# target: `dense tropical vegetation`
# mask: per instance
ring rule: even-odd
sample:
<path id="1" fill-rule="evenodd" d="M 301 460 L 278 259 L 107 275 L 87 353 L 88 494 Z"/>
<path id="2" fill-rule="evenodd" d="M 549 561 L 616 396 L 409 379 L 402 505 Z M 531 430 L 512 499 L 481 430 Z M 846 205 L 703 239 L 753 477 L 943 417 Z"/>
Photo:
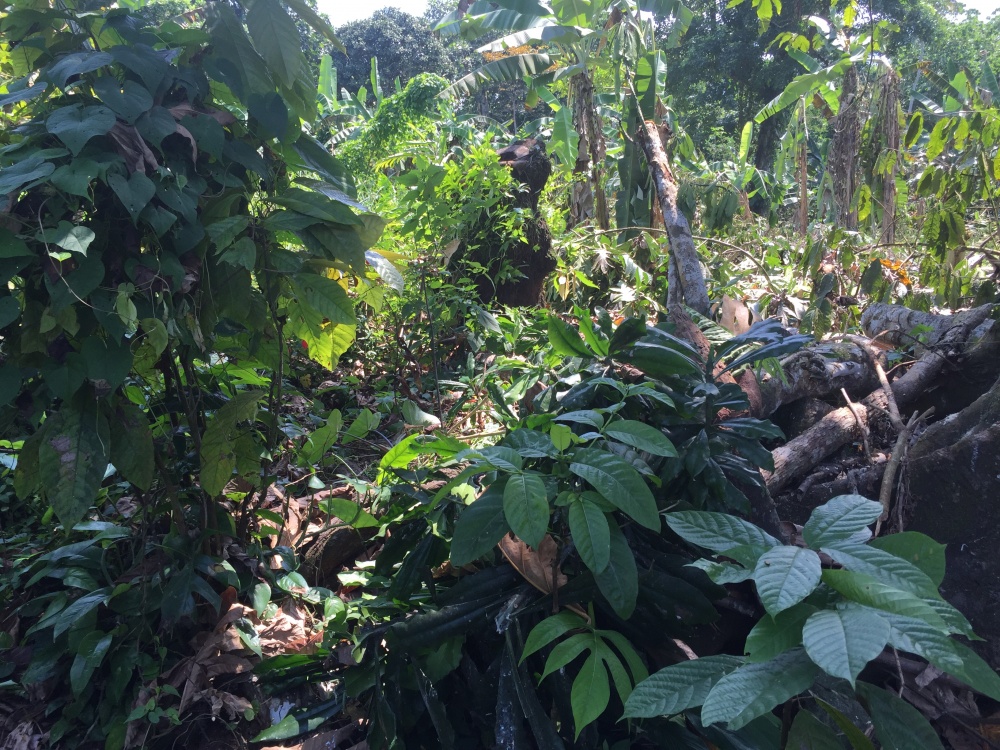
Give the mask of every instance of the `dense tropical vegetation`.
<path id="1" fill-rule="evenodd" d="M 7 0 L 0 9 L 0 748 L 262 747 L 283 744 L 383 748 L 925 748 L 990 746 L 1000 690 L 1000 631 L 987 594 L 966 600 L 954 547 L 990 543 L 961 523 L 1000 483 L 1000 298 L 1000 13 L 985 21 L 954 3 L 895 0 L 884 5 L 656 0 L 437 0 L 421 20 L 391 9 L 336 30 L 305 0 L 185 3 Z M 997 572 L 976 561 L 983 582 Z"/>

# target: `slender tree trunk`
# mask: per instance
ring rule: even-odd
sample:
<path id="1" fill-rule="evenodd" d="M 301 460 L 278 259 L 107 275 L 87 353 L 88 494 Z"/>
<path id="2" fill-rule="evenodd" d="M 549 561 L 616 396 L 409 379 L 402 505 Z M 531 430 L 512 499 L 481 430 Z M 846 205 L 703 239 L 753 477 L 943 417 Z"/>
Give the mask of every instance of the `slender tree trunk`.
<path id="1" fill-rule="evenodd" d="M 839 111 L 832 121 L 834 133 L 829 148 L 828 162 L 832 180 L 837 222 L 840 226 L 849 230 L 856 230 L 858 226 L 857 210 L 852 206 L 857 184 L 857 165 L 861 134 L 860 101 L 858 95 L 858 77 L 856 68 L 852 65 L 844 74 L 839 101 Z"/>
<path id="2" fill-rule="evenodd" d="M 638 127 L 637 138 L 644 152 L 655 189 L 664 224 L 668 234 L 671 255 L 669 269 L 669 302 L 684 302 L 699 313 L 708 316 L 710 307 L 704 277 L 694 244 L 690 227 L 686 218 L 677 205 L 677 183 L 669 167 L 656 124 L 651 121 L 645 121 Z"/>
<path id="3" fill-rule="evenodd" d="M 880 170 L 882 182 L 882 219 L 881 242 L 887 244 L 895 243 L 896 201 L 896 177 L 901 156 L 900 143 L 902 116 L 899 97 L 900 77 L 895 71 L 890 71 L 881 78 L 880 97 L 880 124 L 883 156 L 879 159 L 886 165 Z"/>
<path id="4" fill-rule="evenodd" d="M 603 231 L 610 227 L 610 217 L 607 199 L 602 186 L 603 167 L 606 156 L 606 148 L 601 121 L 595 105 L 593 83 L 585 70 L 571 79 L 571 97 L 573 109 L 573 122 L 579 138 L 577 159 L 574 170 L 576 177 L 571 196 L 569 227 L 580 225 L 592 217 Z"/>
<path id="5" fill-rule="evenodd" d="M 797 109 L 796 117 L 800 118 L 798 137 L 796 148 L 797 175 L 799 192 L 799 198 L 797 216 L 798 232 L 804 238 L 808 231 L 809 194 L 808 189 L 808 133 L 806 128 L 805 103 L 803 99 Z"/>

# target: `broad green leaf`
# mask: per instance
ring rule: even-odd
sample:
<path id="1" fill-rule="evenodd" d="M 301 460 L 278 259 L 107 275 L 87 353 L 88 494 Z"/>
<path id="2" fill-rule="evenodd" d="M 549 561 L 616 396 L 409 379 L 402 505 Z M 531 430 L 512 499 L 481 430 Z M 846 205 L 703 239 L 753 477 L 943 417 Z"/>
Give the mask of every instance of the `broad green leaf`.
<path id="1" fill-rule="evenodd" d="M 581 496 L 570 504 L 568 512 L 568 522 L 573 541 L 584 563 L 593 573 L 601 573 L 607 566 L 610 559 L 610 538 L 609 519 L 602 509 Z"/>
<path id="2" fill-rule="evenodd" d="M 86 256 L 88 247 L 92 243 L 96 236 L 92 230 L 84 226 L 74 225 L 67 221 L 60 221 L 57 227 L 42 230 L 41 234 L 44 242 L 53 244 L 65 250 Z"/>
<path id="3" fill-rule="evenodd" d="M 800 603 L 773 616 L 765 614 L 751 630 L 746 639 L 745 648 L 748 662 L 760 662 L 767 661 L 802 644 L 802 631 L 804 623 L 816 611 L 815 607 L 805 603 Z"/>
<path id="4" fill-rule="evenodd" d="M 104 52 L 87 51 L 72 53 L 62 56 L 46 70 L 45 76 L 57 86 L 65 90 L 69 79 L 73 77 L 97 70 L 113 62 L 113 56 Z"/>
<path id="5" fill-rule="evenodd" d="M 926 601 L 914 594 L 891 587 L 863 574 L 845 570 L 825 570 L 822 575 L 823 581 L 849 600 L 884 611 L 919 619 L 947 633 L 948 626 L 934 608 Z"/>
<path id="6" fill-rule="evenodd" d="M 584 663 L 573 684 L 570 697 L 575 729 L 575 738 L 578 738 L 583 728 L 598 718 L 607 706 L 610 699 L 610 686 L 606 668 L 595 649 Z"/>
<path id="7" fill-rule="evenodd" d="M 724 676 L 742 665 L 743 661 L 737 657 L 726 655 L 704 657 L 672 665 L 658 671 L 635 687 L 625 704 L 624 718 L 651 718 L 659 716 L 670 716 L 701 705 L 715 684 Z"/>
<path id="8" fill-rule="evenodd" d="M 151 109 L 154 103 L 153 97 L 145 87 L 134 81 L 128 80 L 121 84 L 115 76 L 103 76 L 94 81 L 94 90 L 103 103 L 129 124 L 133 124 L 140 115 Z"/>
<path id="9" fill-rule="evenodd" d="M 90 186 L 100 173 L 101 167 L 96 161 L 84 158 L 75 158 L 68 164 L 59 167 L 51 175 L 50 182 L 59 189 L 71 194 L 88 198 L 90 194 Z"/>
<path id="10" fill-rule="evenodd" d="M 834 731 L 807 710 L 803 709 L 796 714 L 789 731 L 786 747 L 790 750 L 843 750 L 843 745 Z"/>
<path id="11" fill-rule="evenodd" d="M 504 502 L 503 487 L 498 483 L 488 488 L 480 497 L 463 510 L 456 523 L 451 546 L 451 563 L 458 567 L 468 564 L 488 553 L 510 530 L 504 514 Z"/>
<path id="12" fill-rule="evenodd" d="M 816 702 L 831 718 L 847 738 L 850 745 L 853 750 L 875 750 L 875 746 L 863 731 L 859 728 L 843 713 L 828 703 L 817 697 L 814 697 Z"/>
<path id="13" fill-rule="evenodd" d="M 312 77 L 303 52 L 300 36 L 292 19 L 276 0 L 252 0 L 246 19 L 247 26 L 254 45 L 263 58 L 274 78 L 287 88 L 291 88 L 295 82 Z"/>
<path id="14" fill-rule="evenodd" d="M 211 496 L 219 495 L 231 479 L 237 464 L 237 446 L 234 439 L 238 423 L 253 420 L 256 415 L 258 398 L 262 395 L 256 391 L 247 391 L 239 393 L 217 411 L 209 423 L 202 438 L 201 453 L 201 470 L 200 477 L 202 489 Z"/>
<path id="15" fill-rule="evenodd" d="M 381 420 L 380 416 L 367 409 L 362 410 L 345 432 L 341 440 L 342 445 L 346 445 L 357 440 L 365 438 L 371 431 L 377 428 Z"/>
<path id="16" fill-rule="evenodd" d="M 271 589 L 268 583 L 262 581 L 254 586 L 252 593 L 252 601 L 255 612 L 259 618 L 265 610 L 271 599 Z"/>
<path id="17" fill-rule="evenodd" d="M 380 522 L 355 502 L 345 498 L 335 497 L 326 497 L 319 502 L 319 507 L 322 512 L 334 517 L 352 528 L 376 528 L 380 526 Z"/>
<path id="18" fill-rule="evenodd" d="M 223 250 L 231 245 L 235 240 L 249 225 L 249 217 L 237 215 L 228 217 L 206 225 L 205 230 L 217 250 Z"/>
<path id="19" fill-rule="evenodd" d="M 85 634 L 77 647 L 77 652 L 70 670 L 70 682 L 71 690 L 74 696 L 79 696 L 88 685 L 95 671 L 101 664 L 113 640 L 113 633 L 105 633 L 96 629 Z"/>
<path id="20" fill-rule="evenodd" d="M 853 686 L 860 671 L 882 651 L 888 641 L 890 632 L 889 623 L 872 609 L 856 605 L 847 605 L 834 610 L 822 610 L 811 615 L 803 627 L 802 635 L 804 648 L 812 660 L 828 674 L 848 680 Z"/>
<path id="21" fill-rule="evenodd" d="M 784 653 L 767 662 L 747 664 L 722 677 L 710 691 L 702 707 L 701 720 L 704 725 L 726 722 L 729 729 L 736 730 L 809 688 L 818 673 L 818 668 L 808 657 L 803 649 L 796 649 Z"/>
<path id="22" fill-rule="evenodd" d="M 577 331 L 554 314 L 549 314 L 547 323 L 549 344 L 556 353 L 567 357 L 576 357 L 591 358 L 595 356 L 581 339 Z"/>
<path id="23" fill-rule="evenodd" d="M 757 551 L 758 556 L 769 549 L 781 546 L 781 542 L 758 527 L 734 516 L 721 513 L 701 511 L 679 511 L 666 514 L 666 520 L 669 527 L 686 541 L 694 545 L 706 548 L 718 553 L 724 553 L 738 547 L 746 547 Z"/>
<path id="24" fill-rule="evenodd" d="M 671 347 L 645 341 L 638 341 L 622 359 L 633 365 L 651 377 L 660 379 L 678 375 L 695 375 L 700 374 L 702 368 L 699 364 L 686 354 Z"/>
<path id="25" fill-rule="evenodd" d="M 311 274 L 297 274 L 293 279 L 294 286 L 299 296 L 299 301 L 307 304 L 332 323 L 353 325 L 356 321 L 353 303 L 342 286 L 338 282 L 323 276 Z"/>
<path id="26" fill-rule="evenodd" d="M 107 468 L 110 434 L 107 420 L 92 407 L 82 411 L 67 403 L 46 422 L 45 437 L 38 449 L 39 474 L 42 490 L 63 526 L 69 530 L 81 520 L 86 512 L 95 502 Z"/>
<path id="27" fill-rule="evenodd" d="M 984 660 L 970 648 L 964 644 L 957 641 L 952 641 L 953 646 L 962 663 L 961 668 L 947 671 L 974 689 L 996 700 L 1000 700 L 1000 675 Z"/>
<path id="28" fill-rule="evenodd" d="M 945 545 L 938 543 L 931 538 L 919 532 L 907 531 L 873 539 L 869 542 L 869 546 L 886 551 L 911 563 L 924 572 L 936 586 L 940 586 L 944 578 L 945 570 Z"/>
<path id="29" fill-rule="evenodd" d="M 655 499 L 639 473 L 629 464 L 622 459 L 599 449 L 588 448 L 578 450 L 573 453 L 570 471 L 588 482 L 605 498 L 638 523 L 654 531 L 660 531 L 661 523 Z"/>
<path id="30" fill-rule="evenodd" d="M 134 224 L 137 220 L 139 213 L 143 210 L 156 193 L 155 184 L 141 172 L 135 172 L 127 178 L 119 174 L 108 175 L 108 183 L 132 218 Z"/>
<path id="31" fill-rule="evenodd" d="M 457 81 L 440 93 L 441 98 L 452 98 L 468 96 L 474 93 L 484 84 L 495 82 L 510 82 L 523 80 L 525 76 L 534 76 L 546 71 L 553 62 L 553 58 L 547 54 L 531 53 L 510 56 L 488 63 Z"/>
<path id="32" fill-rule="evenodd" d="M 944 750 L 937 733 L 922 714 L 914 707 L 888 691 L 866 683 L 859 683 L 857 687 L 858 693 L 872 720 L 876 736 L 884 750 Z"/>
<path id="33" fill-rule="evenodd" d="M 332 44 L 334 49 L 344 54 L 348 53 L 343 44 L 335 34 L 329 23 L 321 16 L 316 11 L 306 0 L 284 0 L 296 15 L 313 29 L 326 38 Z"/>
<path id="34" fill-rule="evenodd" d="M 812 550 L 791 546 L 781 546 L 770 549 L 759 558 L 753 576 L 759 597 L 768 613 L 773 616 L 803 600 L 807 596 L 820 584 L 822 569 L 819 555 Z"/>
<path id="35" fill-rule="evenodd" d="M 335 409 L 330 412 L 325 423 L 310 434 L 308 441 L 302 448 L 303 455 L 311 465 L 319 462 L 336 441 L 343 425 L 343 419 L 340 410 Z"/>
<path id="36" fill-rule="evenodd" d="M 124 399 L 120 399 L 112 418 L 110 450 L 110 461 L 128 481 L 143 491 L 149 490 L 152 485 L 155 466 L 153 437 L 146 415 L 139 407 Z"/>
<path id="37" fill-rule="evenodd" d="M 52 112 L 46 120 L 46 129 L 58 138 L 69 148 L 75 157 L 92 137 L 108 133 L 116 122 L 115 113 L 107 107 L 98 105 L 84 106 L 78 104 L 59 108 Z"/>
<path id="38" fill-rule="evenodd" d="M 678 455 L 676 449 L 670 440 L 659 430 L 645 423 L 633 420 L 618 420 L 607 425 L 604 430 L 606 436 L 642 451 L 658 456 L 676 458 Z"/>
<path id="39" fill-rule="evenodd" d="M 411 400 L 407 400 L 402 402 L 400 406 L 401 412 L 407 424 L 422 427 L 439 427 L 442 421 L 435 415 L 425 412 L 418 407 L 416 403 Z"/>
<path id="40" fill-rule="evenodd" d="M 802 531 L 805 542 L 815 550 L 850 538 L 878 519 L 882 511 L 882 506 L 859 495 L 842 495 L 834 498 L 814 510 Z"/>
<path id="41" fill-rule="evenodd" d="M 21 313 L 20 305 L 16 297 L 10 296 L 2 296 L 0 299 L 0 329 L 9 325 L 20 317 Z M 20 376 L 17 381 L 20 383 Z"/>
<path id="42" fill-rule="evenodd" d="M 515 450 L 523 458 L 555 458 L 558 452 L 551 438 L 544 433 L 528 429 L 517 429 L 508 434 L 504 439 L 503 444 Z"/>
<path id="43" fill-rule="evenodd" d="M 627 620 L 635 609 L 638 593 L 638 572 L 634 556 L 623 534 L 616 524 L 609 524 L 609 531 L 611 540 L 609 562 L 602 572 L 595 574 L 595 579 L 602 594 L 618 615 Z"/>
<path id="44" fill-rule="evenodd" d="M 0 168 L 0 195 L 6 195 L 13 192 L 24 185 L 52 174 L 55 169 L 55 165 L 47 161 L 41 155 L 35 154 L 6 167 Z M 6 253 L 0 252 L 0 257 L 12 257 Z"/>
<path id="45" fill-rule="evenodd" d="M 887 585 L 925 597 L 938 597 L 937 586 L 923 571 L 907 561 L 890 553 L 869 545 L 841 542 L 833 546 L 823 546 L 821 551 L 847 569 L 866 574 Z"/>
<path id="46" fill-rule="evenodd" d="M 565 666 L 586 650 L 594 650 L 596 638 L 592 631 L 574 634 L 555 646 L 550 653 L 541 677 L 542 681 L 549 675 Z"/>
<path id="47" fill-rule="evenodd" d="M 571 630 L 583 628 L 586 623 L 577 615 L 568 611 L 564 611 L 548 617 L 537 624 L 530 632 L 525 642 L 524 647 L 519 663 L 521 663 L 529 656 Z"/>
<path id="48" fill-rule="evenodd" d="M 547 531 L 550 512 L 545 486 L 540 476 L 534 473 L 518 473 L 510 476 L 504 488 L 503 505 L 505 516 L 512 532 L 534 550 L 538 548 Z"/>
<path id="49" fill-rule="evenodd" d="M 317 192 L 309 191 L 298 188 L 288 188 L 277 198 L 273 199 L 275 203 L 289 209 L 314 218 L 333 224 L 363 226 L 364 222 L 363 218 L 351 210 L 348 205 L 343 202 L 332 200 L 328 197 Z"/>

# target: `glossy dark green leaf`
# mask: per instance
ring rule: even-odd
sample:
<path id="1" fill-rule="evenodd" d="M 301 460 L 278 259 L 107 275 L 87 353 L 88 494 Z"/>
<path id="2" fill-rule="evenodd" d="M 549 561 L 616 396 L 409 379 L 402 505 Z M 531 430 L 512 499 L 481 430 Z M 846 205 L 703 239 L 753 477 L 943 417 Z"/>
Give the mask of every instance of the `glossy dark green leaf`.
<path id="1" fill-rule="evenodd" d="M 456 523 L 451 545 L 451 560 L 453 565 L 460 567 L 470 563 L 488 553 L 510 530 L 504 514 L 504 501 L 503 486 L 498 483 L 490 487 L 477 499 L 463 510 Z"/>
<path id="2" fill-rule="evenodd" d="M 602 594 L 618 615 L 624 619 L 628 619 L 634 611 L 638 595 L 638 571 L 633 553 L 617 524 L 608 524 L 611 539 L 609 561 L 604 570 L 594 576 Z"/>
<path id="3" fill-rule="evenodd" d="M 568 522 L 573 541 L 581 558 L 590 570 L 599 574 L 607 567 L 610 557 L 610 533 L 608 517 L 600 507 L 580 496 L 568 507 Z"/>
<path id="4" fill-rule="evenodd" d="M 661 524 L 655 499 L 639 473 L 629 464 L 622 459 L 599 449 L 587 448 L 574 451 L 570 471 L 588 482 L 606 499 L 643 526 L 656 531 L 660 530 Z"/>
<path id="5" fill-rule="evenodd" d="M 804 624 L 802 634 L 803 644 L 810 658 L 829 675 L 848 680 L 853 686 L 858 675 L 864 667 L 882 651 L 888 641 L 890 633 L 889 623 L 874 610 L 858 605 L 848 605 L 832 610 L 824 610 L 813 613 Z"/>
<path id="6" fill-rule="evenodd" d="M 46 127 L 48 131 L 59 138 L 70 150 L 75 157 L 92 137 L 106 134 L 114 126 L 116 119 L 112 110 L 107 107 L 99 105 L 84 106 L 77 104 L 59 108 L 52 112 L 46 120 Z"/>
<path id="7" fill-rule="evenodd" d="M 154 103 L 153 97 L 145 87 L 134 81 L 128 80 L 121 84 L 114 76 L 102 76 L 94 82 L 94 90 L 103 103 L 129 124 L 133 124 L 138 117 L 150 109 Z"/>
<path id="8" fill-rule="evenodd" d="M 44 439 L 39 447 L 39 473 L 42 490 L 60 521 L 67 529 L 72 528 L 95 502 L 109 461 L 110 432 L 107 420 L 94 407 L 81 411 L 70 404 L 66 404 L 48 420 Z"/>
<path id="9" fill-rule="evenodd" d="M 816 549 L 849 539 L 875 521 L 882 514 L 882 505 L 859 495 L 843 495 L 834 498 L 813 511 L 803 529 L 803 537 L 809 546 Z"/>
<path id="10" fill-rule="evenodd" d="M 509 477 L 504 489 L 503 506 L 506 519 L 513 533 L 533 549 L 538 548 L 548 528 L 550 511 L 544 483 L 538 474 L 524 472 L 513 474 Z"/>
<path id="11" fill-rule="evenodd" d="M 595 356 L 581 339 L 579 334 L 575 329 L 555 315 L 553 314 L 548 316 L 547 326 L 549 343 L 554 351 L 562 356 L 591 358 Z"/>
<path id="12" fill-rule="evenodd" d="M 923 750 L 944 750 L 937 733 L 920 711 L 888 691 L 866 683 L 858 683 L 857 690 L 871 717 L 876 736 L 884 750 L 912 750 L 916 748 Z"/>
<path id="13" fill-rule="evenodd" d="M 767 550 L 758 560 L 753 576 L 760 599 L 768 613 L 773 616 L 798 603 L 810 594 L 820 583 L 822 571 L 819 555 L 812 550 L 791 546 L 779 546 Z"/>
<path id="14" fill-rule="evenodd" d="M 676 458 L 678 454 L 676 449 L 670 440 L 660 431 L 650 425 L 634 420 L 618 420 L 607 425 L 603 431 L 606 436 L 642 451 L 658 456 Z"/>
<path id="15" fill-rule="evenodd" d="M 624 718 L 651 718 L 659 716 L 670 716 L 701 705 L 714 685 L 724 676 L 742 665 L 743 661 L 737 657 L 726 655 L 704 657 L 672 665 L 658 671 L 635 687 L 625 704 Z"/>

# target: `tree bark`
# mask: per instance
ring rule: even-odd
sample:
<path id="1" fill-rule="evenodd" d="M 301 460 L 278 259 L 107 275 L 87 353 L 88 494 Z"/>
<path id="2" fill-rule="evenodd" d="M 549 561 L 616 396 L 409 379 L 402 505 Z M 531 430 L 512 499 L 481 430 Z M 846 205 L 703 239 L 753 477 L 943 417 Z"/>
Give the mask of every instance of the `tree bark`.
<path id="1" fill-rule="evenodd" d="M 710 310 L 706 284 L 688 221 L 677 205 L 678 185 L 669 167 L 656 124 L 651 121 L 645 121 L 639 126 L 637 136 L 644 153 L 657 195 L 659 205 L 668 235 L 670 251 L 669 302 L 684 302 L 701 314 L 708 315 Z"/>
<path id="2" fill-rule="evenodd" d="M 851 65 L 844 74 L 839 100 L 839 112 L 832 120 L 834 134 L 830 144 L 828 161 L 833 184 L 833 194 L 838 225 L 849 230 L 856 230 L 858 226 L 857 210 L 853 208 L 853 199 L 857 184 L 857 162 L 860 145 L 861 131 L 861 124 L 858 95 L 858 77 L 856 67 Z"/>
<path id="3" fill-rule="evenodd" d="M 568 229 L 593 218 L 602 230 L 610 228 L 610 217 L 607 199 L 602 186 L 603 167 L 606 156 L 606 147 L 600 117 L 595 106 L 593 85 L 588 73 L 584 71 L 571 78 L 571 93 L 574 126 L 579 137 L 577 159 L 574 170 L 576 181 L 572 187 L 570 213 Z"/>

